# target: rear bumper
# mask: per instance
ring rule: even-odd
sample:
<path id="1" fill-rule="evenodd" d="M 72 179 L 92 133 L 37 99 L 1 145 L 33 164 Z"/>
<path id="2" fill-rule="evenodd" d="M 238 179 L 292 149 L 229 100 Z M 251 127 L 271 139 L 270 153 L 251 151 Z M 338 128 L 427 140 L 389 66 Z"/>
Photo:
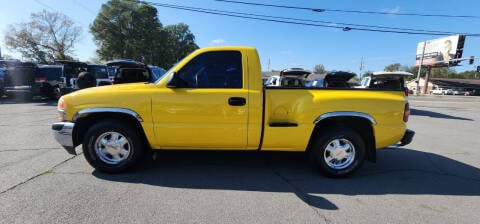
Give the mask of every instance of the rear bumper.
<path id="1" fill-rule="evenodd" d="M 73 134 L 74 123 L 68 122 L 57 122 L 52 125 L 52 128 L 54 136 L 57 142 L 61 144 L 63 147 L 69 154 L 76 155 L 75 146 L 74 147 L 72 132 Z"/>
<path id="2" fill-rule="evenodd" d="M 416 133 L 412 130 L 408 129 L 405 132 L 405 133 L 398 146 L 403 146 L 407 145 L 411 143 L 415 134 Z"/>

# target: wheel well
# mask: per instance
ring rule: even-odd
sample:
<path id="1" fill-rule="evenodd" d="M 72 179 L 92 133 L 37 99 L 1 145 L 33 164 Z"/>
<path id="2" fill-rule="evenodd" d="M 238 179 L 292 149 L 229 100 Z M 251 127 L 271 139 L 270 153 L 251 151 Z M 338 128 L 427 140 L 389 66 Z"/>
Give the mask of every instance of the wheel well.
<path id="1" fill-rule="evenodd" d="M 357 132 L 362 138 L 365 142 L 366 152 L 366 159 L 375 163 L 376 159 L 376 152 L 375 139 L 372 124 L 368 119 L 360 117 L 350 116 L 339 116 L 337 117 L 332 117 L 324 119 L 318 122 L 315 127 L 311 135 L 307 150 L 309 150 L 312 143 L 314 139 L 326 132 L 331 128 L 340 127 L 350 128 Z"/>
<path id="2" fill-rule="evenodd" d="M 139 121 L 134 117 L 128 114 L 112 112 L 102 112 L 98 113 L 93 113 L 83 117 L 79 118 L 75 122 L 75 126 L 73 132 L 73 142 L 75 146 L 82 144 L 83 139 L 85 134 L 92 125 L 103 120 L 114 120 L 122 123 L 132 128 L 140 133 L 147 146 L 149 146 L 146 136 L 142 127 Z"/>

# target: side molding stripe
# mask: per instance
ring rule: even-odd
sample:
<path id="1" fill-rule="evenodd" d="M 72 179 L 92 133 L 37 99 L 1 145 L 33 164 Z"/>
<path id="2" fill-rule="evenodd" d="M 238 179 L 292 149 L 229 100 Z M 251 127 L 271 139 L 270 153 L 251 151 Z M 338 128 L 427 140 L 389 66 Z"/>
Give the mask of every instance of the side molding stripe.
<path id="1" fill-rule="evenodd" d="M 332 117 L 343 117 L 348 116 L 359 117 L 367 119 L 374 125 L 376 125 L 376 121 L 375 120 L 371 115 L 364 113 L 360 112 L 348 111 L 339 111 L 335 112 L 331 112 L 323 114 L 316 118 L 313 123 L 315 125 L 322 120 Z"/>

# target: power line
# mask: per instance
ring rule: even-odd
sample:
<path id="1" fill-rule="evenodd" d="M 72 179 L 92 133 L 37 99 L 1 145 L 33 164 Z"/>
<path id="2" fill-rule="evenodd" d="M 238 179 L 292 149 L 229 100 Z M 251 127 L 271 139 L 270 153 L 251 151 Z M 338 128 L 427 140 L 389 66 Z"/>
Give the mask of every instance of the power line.
<path id="1" fill-rule="evenodd" d="M 226 13 L 243 15 L 261 17 L 277 19 L 283 19 L 295 21 L 308 22 L 331 24 L 350 26 L 354 26 L 372 28 L 376 28 L 396 30 L 413 31 L 425 32 L 434 33 L 454 34 L 458 34 L 458 32 L 442 31 L 434 30 L 430 30 L 416 29 L 408 28 L 390 27 L 386 26 L 368 25 L 345 23 L 330 21 L 318 20 L 304 19 L 288 17 L 274 16 L 265 15 L 249 13 L 236 12 L 230 11 L 218 10 L 202 8 L 192 7 L 187 7 L 183 6 L 181 7 L 187 8 L 216 12 L 222 13 Z"/>
<path id="2" fill-rule="evenodd" d="M 237 4 L 252 5 L 256 6 L 271 7 L 281 8 L 288 9 L 292 9 L 305 10 L 317 12 L 331 12 L 350 13 L 367 14 L 390 15 L 408 16 L 431 17 L 436 17 L 457 18 L 471 18 L 480 19 L 480 16 L 468 15 L 461 15 L 439 14 L 431 14 L 409 13 L 390 12 L 372 11 L 348 10 L 336 9 L 316 8 L 302 7 L 282 5 L 269 4 L 240 1 L 226 0 L 215 0 L 217 1 Z"/>
<path id="3" fill-rule="evenodd" d="M 420 35 L 425 35 L 442 36 L 456 34 L 458 33 L 443 31 L 434 31 L 414 29 L 399 28 L 391 27 L 373 26 L 357 24 L 350 24 L 346 26 L 339 26 L 338 24 L 346 25 L 348 23 L 337 23 L 329 21 L 307 20 L 294 18 L 282 17 L 245 13 L 218 10 L 192 7 L 178 5 L 158 3 L 146 1 L 141 1 L 143 2 L 160 7 L 170 8 L 188 11 L 217 15 L 248 19 L 272 22 L 299 25 L 319 27 L 341 29 L 344 31 L 348 31 L 353 30 L 374 32 L 403 34 Z M 480 36 L 480 34 L 474 34 L 462 33 L 463 35 L 472 36 Z M 313 22 L 328 23 L 326 24 L 317 24 Z"/>

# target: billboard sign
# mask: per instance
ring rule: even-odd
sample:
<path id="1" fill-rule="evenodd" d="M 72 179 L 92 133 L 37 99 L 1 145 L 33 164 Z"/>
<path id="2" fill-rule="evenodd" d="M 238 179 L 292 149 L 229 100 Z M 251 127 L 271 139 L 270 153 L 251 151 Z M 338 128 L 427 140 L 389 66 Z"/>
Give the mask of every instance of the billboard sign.
<path id="1" fill-rule="evenodd" d="M 453 35 L 451 36 L 445 37 L 418 43 L 417 48 L 416 55 L 416 59 L 415 66 L 419 66 L 422 57 L 422 53 L 425 45 L 425 50 L 423 56 L 423 62 L 422 66 L 427 66 L 442 67 L 456 65 L 459 63 L 454 59 L 458 59 L 462 57 L 463 48 L 465 40 L 465 35 Z"/>

